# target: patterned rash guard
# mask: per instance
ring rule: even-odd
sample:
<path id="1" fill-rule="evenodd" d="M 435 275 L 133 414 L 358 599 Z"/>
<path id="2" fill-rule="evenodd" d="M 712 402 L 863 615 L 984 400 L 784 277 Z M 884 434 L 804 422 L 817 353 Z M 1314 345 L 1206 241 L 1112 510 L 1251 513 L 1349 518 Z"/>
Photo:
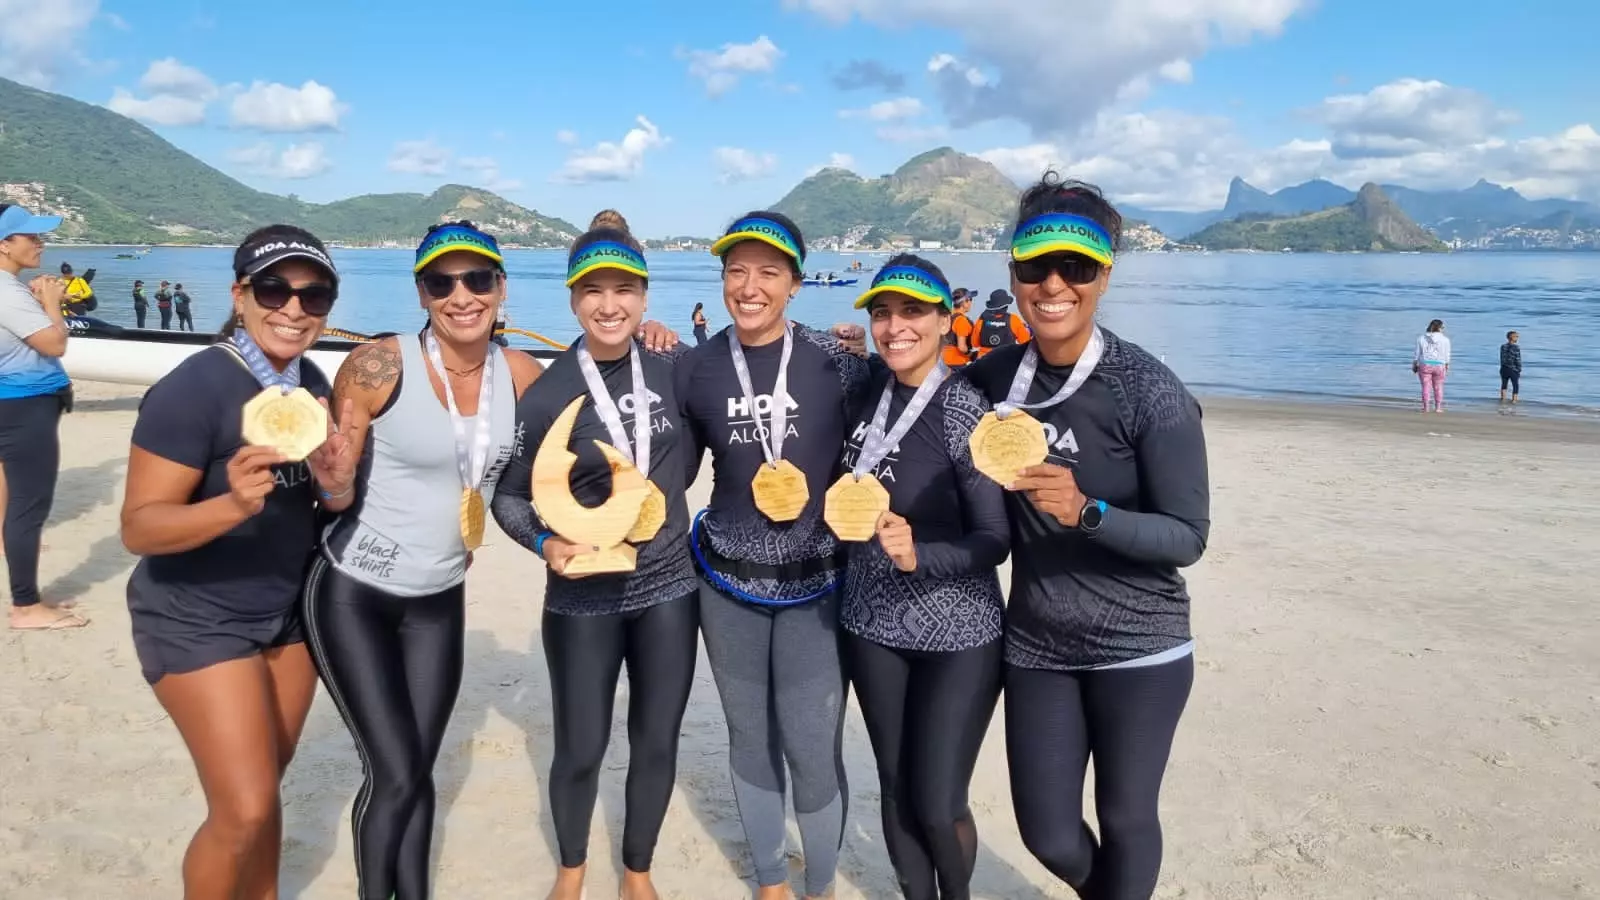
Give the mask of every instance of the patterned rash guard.
<path id="1" fill-rule="evenodd" d="M 847 631 L 885 646 L 912 651 L 959 651 L 986 644 L 1001 637 L 1003 598 L 996 568 L 1009 553 L 1009 530 L 1003 489 L 974 469 L 969 445 L 971 434 L 990 404 L 977 389 L 957 373 L 943 382 L 916 422 L 873 472 L 891 496 L 890 509 L 910 523 L 917 556 L 917 570 L 906 574 L 895 567 L 876 540 L 849 544 L 849 565 L 840 622 Z M 846 472 L 856 463 L 884 385 L 894 384 L 888 421 L 891 429 L 917 390 L 895 381 L 886 369 L 878 374 L 848 437 L 843 460 Z"/>

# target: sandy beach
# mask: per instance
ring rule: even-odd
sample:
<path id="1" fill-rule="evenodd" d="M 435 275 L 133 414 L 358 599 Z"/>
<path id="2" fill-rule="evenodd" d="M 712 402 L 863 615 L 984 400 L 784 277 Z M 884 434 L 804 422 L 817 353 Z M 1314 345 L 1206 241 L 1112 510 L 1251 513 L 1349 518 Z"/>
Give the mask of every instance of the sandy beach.
<path id="1" fill-rule="evenodd" d="M 1189 572 L 1198 645 L 1196 682 L 1163 793 L 1167 851 L 1159 898 L 1600 898 L 1600 618 L 1594 606 L 1600 584 L 1600 426 L 1488 414 L 1425 416 L 1408 411 L 1207 400 L 1215 525 L 1206 559 Z M 0 636 L 0 896 L 12 900 L 179 897 L 181 855 L 204 806 L 185 748 L 140 676 L 129 633 L 123 586 L 133 562 L 116 535 L 125 459 L 138 389 L 81 383 L 78 410 L 62 422 L 63 470 L 41 572 L 47 596 L 75 595 L 93 623 L 85 630 Z M 551 748 L 548 686 L 538 631 L 544 567 L 494 531 L 469 575 L 468 672 L 438 768 L 437 897 L 542 898 L 554 871 L 554 838 L 542 801 Z M 728 783 L 721 709 L 703 654 L 683 733 L 678 785 L 653 870 L 665 898 L 747 898 L 741 832 Z M 285 787 L 284 897 L 317 900 L 355 895 L 348 816 L 361 774 L 351 742 L 325 693 L 320 693 Z M 1016 836 L 998 714 L 971 790 L 982 842 L 974 896 L 1012 900 L 1071 897 L 1032 860 Z M 837 897 L 897 897 L 879 826 L 875 769 L 858 711 L 848 720 L 849 822 Z M 590 898 L 616 897 L 626 747 L 622 697 L 592 835 Z M 690 504 L 704 504 L 710 479 L 701 477 Z"/>

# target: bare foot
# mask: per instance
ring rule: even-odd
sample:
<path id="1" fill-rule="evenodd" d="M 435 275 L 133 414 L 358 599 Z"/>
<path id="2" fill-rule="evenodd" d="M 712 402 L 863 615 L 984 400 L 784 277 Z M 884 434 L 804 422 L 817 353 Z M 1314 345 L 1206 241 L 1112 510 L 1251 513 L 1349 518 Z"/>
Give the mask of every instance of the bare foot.
<path id="1" fill-rule="evenodd" d="M 583 884 L 587 866 L 572 867 L 559 867 L 556 883 L 547 896 L 547 900 L 583 900 L 584 896 Z"/>
<path id="2" fill-rule="evenodd" d="M 756 896 L 757 900 L 794 900 L 794 895 L 787 884 L 759 887 Z"/>
<path id="3" fill-rule="evenodd" d="M 648 872 L 641 873 L 625 869 L 620 894 L 620 900 L 660 900 L 659 895 L 653 885 Z"/>
<path id="4" fill-rule="evenodd" d="M 90 620 L 76 613 L 52 608 L 41 604 L 20 607 L 13 606 L 9 616 L 9 625 L 12 630 L 39 631 L 79 628 L 86 626 Z"/>

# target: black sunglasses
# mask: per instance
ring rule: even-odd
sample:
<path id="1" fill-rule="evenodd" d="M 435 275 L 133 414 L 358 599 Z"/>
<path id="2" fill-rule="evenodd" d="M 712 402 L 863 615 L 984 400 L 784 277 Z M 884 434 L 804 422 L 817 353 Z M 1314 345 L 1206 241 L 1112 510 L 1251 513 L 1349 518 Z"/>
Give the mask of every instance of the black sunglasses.
<path id="1" fill-rule="evenodd" d="M 313 283 L 295 287 L 281 277 L 270 275 L 248 281 L 256 303 L 267 310 L 277 310 L 286 306 L 292 297 L 298 297 L 302 311 L 308 316 L 323 317 L 329 314 L 337 297 L 337 287 L 324 283 Z"/>
<path id="2" fill-rule="evenodd" d="M 500 272 L 494 268 L 478 268 L 454 274 L 428 271 L 418 274 L 417 280 L 432 299 L 439 300 L 446 299 L 454 293 L 456 282 L 466 285 L 467 290 L 476 295 L 486 295 L 492 293 L 497 285 Z"/>
<path id="3" fill-rule="evenodd" d="M 1023 261 L 1011 261 L 1012 272 L 1019 282 L 1032 285 L 1044 282 L 1052 272 L 1059 274 L 1064 282 L 1071 285 L 1080 285 L 1092 283 L 1099 277 L 1102 266 L 1098 261 L 1075 253 L 1053 253 Z"/>

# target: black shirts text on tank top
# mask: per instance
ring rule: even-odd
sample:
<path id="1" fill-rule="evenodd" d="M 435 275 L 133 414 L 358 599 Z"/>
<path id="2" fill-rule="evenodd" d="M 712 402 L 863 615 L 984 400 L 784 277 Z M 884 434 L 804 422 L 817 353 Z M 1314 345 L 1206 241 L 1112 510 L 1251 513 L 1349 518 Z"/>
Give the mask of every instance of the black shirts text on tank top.
<path id="1" fill-rule="evenodd" d="M 204 600 L 244 617 L 270 617 L 294 608 L 315 543 L 318 489 L 305 461 L 273 466 L 275 488 L 266 496 L 263 509 L 222 536 L 189 551 L 141 558 L 136 586 L 142 590 L 160 590 Z M 191 355 L 149 389 L 142 399 L 132 436 L 132 445 L 155 455 L 204 473 L 189 502 L 197 503 L 230 493 L 227 464 L 245 444 L 241 436 L 243 407 L 263 389 L 241 359 L 229 346 L 215 345 Z M 317 398 L 329 399 L 332 390 L 324 374 L 312 361 L 301 359 L 301 386 Z"/>
<path id="2" fill-rule="evenodd" d="M 1113 665 L 1171 650 L 1191 640 L 1188 592 L 1179 568 L 1196 563 L 1203 551 L 1210 527 L 1208 467 L 1199 405 L 1170 369 L 1139 347 L 1103 330 L 1106 344 L 1100 362 L 1078 392 L 1056 406 L 1026 411 L 1043 423 L 1049 448 L 1048 462 L 1071 469 L 1082 494 L 1110 505 L 1099 533 L 1092 537 L 1039 511 L 1023 493 L 1007 493 L 1012 532 L 1013 576 L 1007 611 L 1007 660 L 1025 668 L 1072 669 Z M 963 371 L 992 402 L 1003 401 L 1026 348 L 1025 344 L 995 351 Z M 1044 401 L 1063 386 L 1073 368 L 1049 366 L 1041 359 L 1026 402 Z"/>
<path id="3" fill-rule="evenodd" d="M 697 582 L 685 543 L 689 522 L 686 499 L 687 446 L 673 382 L 674 360 L 688 349 L 682 345 L 663 355 L 639 349 L 650 403 L 648 419 L 651 431 L 649 476 L 667 500 L 667 520 L 651 541 L 637 547 L 635 571 L 568 578 L 549 572 L 544 610 L 557 614 L 590 615 L 632 612 L 694 592 Z M 516 451 L 498 484 L 493 505 L 494 516 L 506 534 L 531 549 L 534 536 L 543 529 L 531 505 L 531 471 L 540 443 L 559 414 L 574 398 L 588 393 L 574 347 L 557 357 L 518 402 Z M 613 443 L 591 397 L 579 410 L 568 447 L 577 458 L 571 476 L 572 494 L 583 505 L 596 506 L 611 495 L 610 467 L 593 442 Z M 632 371 L 628 356 L 609 361 L 595 360 L 600 374 L 617 407 L 631 447 L 636 440 Z"/>
<path id="4" fill-rule="evenodd" d="M 973 468 L 969 445 L 971 433 L 990 405 L 980 392 L 957 373 L 947 378 L 909 431 L 872 471 L 891 496 L 890 508 L 910 524 L 917 555 L 917 570 L 906 574 L 895 567 L 877 540 L 849 543 L 849 565 L 840 622 L 850 632 L 886 646 L 915 651 L 951 652 L 978 647 L 1001 637 L 1003 599 L 996 568 L 1009 553 L 1009 533 L 1003 489 Z M 895 384 L 886 430 L 892 428 L 917 390 L 894 381 L 892 373 L 883 371 L 876 377 L 846 439 L 843 462 L 846 472 L 857 463 L 884 384 Z"/>
<path id="5" fill-rule="evenodd" d="M 759 437 L 771 422 L 772 400 L 783 344 L 781 339 L 762 346 L 744 348 L 754 395 L 753 410 L 737 377 L 728 342 L 735 339 L 731 325 L 689 352 L 678 365 L 676 388 L 697 448 L 690 461 L 697 469 L 702 448 L 711 451 L 715 486 L 701 527 L 712 550 L 728 559 L 773 566 L 822 559 L 835 555 L 838 545 L 820 515 L 824 494 L 836 476 L 847 420 L 867 389 L 867 362 L 849 353 L 829 335 L 795 323 L 787 386 L 787 419 L 782 456 L 805 474 L 810 497 L 799 518 L 791 522 L 772 522 L 754 507 L 750 485 L 759 467 L 766 463 Z M 826 588 L 841 573 L 825 566 L 811 576 L 782 583 L 770 578 L 745 579 L 719 575 L 738 589 L 767 600 L 786 601 L 806 597 Z"/>

